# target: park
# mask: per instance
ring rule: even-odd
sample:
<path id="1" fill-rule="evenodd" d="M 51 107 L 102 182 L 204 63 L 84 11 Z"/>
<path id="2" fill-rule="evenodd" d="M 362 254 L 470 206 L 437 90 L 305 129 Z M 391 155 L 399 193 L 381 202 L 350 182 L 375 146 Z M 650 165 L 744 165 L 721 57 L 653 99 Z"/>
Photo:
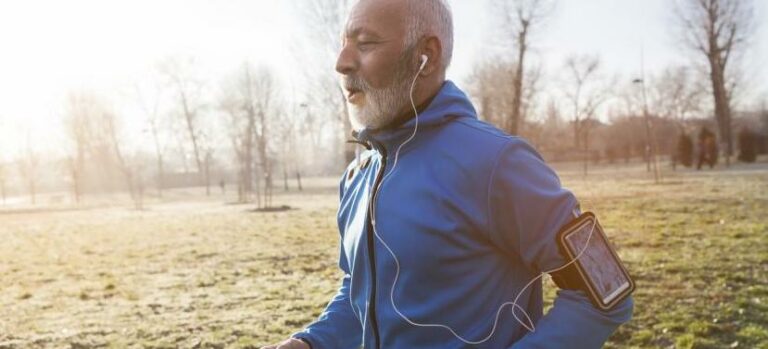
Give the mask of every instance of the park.
<path id="1" fill-rule="evenodd" d="M 259 0 L 216 2 L 197 0 L 137 1 L 39 0 L 0 3 L 0 42 L 5 42 L 0 68 L 0 349 L 181 348 L 188 349 L 301 349 L 411 347 L 518 347 L 545 338 L 549 346 L 673 349 L 768 348 L 768 68 L 768 2 L 756 0 L 578 0 Z M 520 276 L 560 257 L 541 234 L 558 234 L 554 226 L 578 216 L 578 208 L 594 213 L 635 284 L 631 303 L 624 293 L 608 308 L 579 295 L 581 286 L 563 287 L 561 274 L 543 276 L 543 289 L 526 294 Z M 495 301 L 524 295 L 527 311 L 554 310 L 542 336 L 528 335 L 521 324 L 504 322 L 488 344 L 413 323 L 395 307 L 393 285 L 391 303 L 383 302 L 382 275 L 402 275 L 402 279 L 419 289 L 411 306 L 431 316 L 461 321 L 474 332 L 492 325 L 483 321 Z M 378 235 L 377 227 L 395 235 L 414 269 L 375 258 L 395 252 Z M 330 302 L 346 278 L 349 303 Z M 591 270 L 621 270 L 605 263 Z"/>
<path id="2" fill-rule="evenodd" d="M 335 220 L 338 198 L 337 178 L 308 178 L 305 191 L 277 191 L 274 203 L 292 207 L 282 212 L 256 212 L 244 205 L 226 204 L 235 200 L 234 194 L 206 198 L 203 189 L 173 191 L 161 202 L 149 202 L 147 210 L 137 211 L 121 205 L 88 207 L 80 210 L 3 212 L 0 252 L 0 275 L 3 281 L 0 298 L 0 348 L 256 348 L 278 340 L 314 320 L 337 289 L 341 275 L 337 266 L 339 233 Z M 597 167 L 591 178 L 583 179 L 579 163 L 556 166 L 565 186 L 574 190 L 584 209 L 597 213 L 606 232 L 637 282 L 636 305 L 633 320 L 614 334 L 605 348 L 764 348 L 768 340 L 768 247 L 766 243 L 768 199 L 768 162 L 764 158 L 760 163 L 707 172 L 691 170 L 665 173 L 664 181 L 656 185 L 641 163 Z M 549 279 L 545 284 L 546 300 L 551 302 L 555 289 Z"/>

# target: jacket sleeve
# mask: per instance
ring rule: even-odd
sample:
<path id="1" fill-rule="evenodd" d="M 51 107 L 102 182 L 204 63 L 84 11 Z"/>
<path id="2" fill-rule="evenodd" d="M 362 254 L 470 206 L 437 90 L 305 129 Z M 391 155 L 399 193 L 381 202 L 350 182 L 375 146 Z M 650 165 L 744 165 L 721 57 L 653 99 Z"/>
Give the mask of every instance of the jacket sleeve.
<path id="1" fill-rule="evenodd" d="M 346 255 L 342 244 L 340 242 L 339 266 L 344 275 L 340 286 L 337 292 L 318 319 L 301 332 L 295 333 L 291 337 L 304 339 L 309 342 L 313 349 L 358 349 L 362 344 L 362 326 L 352 308 L 349 294 L 351 277 Z M 345 174 L 342 178 L 339 195 L 343 195 Z"/>
<path id="2" fill-rule="evenodd" d="M 344 273 L 341 285 L 336 294 L 326 307 L 324 311 L 315 322 L 311 324 L 303 331 L 293 334 L 293 338 L 301 338 L 311 343 L 312 349 L 355 349 L 360 347 L 362 342 L 362 327 L 357 317 L 353 312 L 349 298 L 350 276 L 342 247 L 340 266 Z"/>
<path id="3" fill-rule="evenodd" d="M 556 238 L 558 231 L 574 217 L 573 212 L 578 209 L 578 203 L 572 193 L 562 187 L 557 176 L 530 145 L 518 138 L 512 138 L 505 148 L 501 150 L 488 187 L 490 239 L 502 249 L 519 256 L 527 268 L 537 274 L 558 268 L 567 262 L 558 249 Z M 528 333 L 511 347 L 516 349 L 533 348 L 601 348 L 610 335 L 622 324 L 630 320 L 634 303 L 630 297 L 607 312 L 594 307 L 583 291 L 569 290 L 558 290 L 553 306 L 534 326 L 534 331 Z"/>

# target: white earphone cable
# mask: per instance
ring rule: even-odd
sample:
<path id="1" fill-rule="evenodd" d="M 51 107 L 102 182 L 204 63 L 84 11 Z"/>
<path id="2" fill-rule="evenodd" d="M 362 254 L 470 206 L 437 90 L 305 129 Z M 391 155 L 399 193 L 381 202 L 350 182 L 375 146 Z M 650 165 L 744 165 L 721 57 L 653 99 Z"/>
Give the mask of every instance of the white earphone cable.
<path id="1" fill-rule="evenodd" d="M 524 327 L 531 332 L 535 332 L 535 327 L 531 319 L 526 310 L 517 304 L 519 298 L 525 291 L 529 287 L 546 273 L 553 273 L 563 269 L 574 263 L 579 259 L 586 249 L 592 236 L 596 223 L 596 219 L 593 223 L 583 249 L 578 253 L 576 257 L 564 265 L 556 269 L 540 273 L 537 277 L 528 282 L 520 291 L 512 302 L 506 302 L 500 305 L 496 314 L 494 324 L 489 334 L 481 340 L 474 341 L 466 339 L 460 335 L 452 327 L 442 324 L 418 323 L 412 320 L 402 313 L 396 305 L 394 298 L 394 292 L 400 273 L 400 263 L 395 253 L 379 234 L 376 228 L 376 207 L 375 202 L 369 206 L 369 215 L 371 216 L 373 232 L 376 237 L 393 257 L 395 263 L 396 269 L 391 289 L 390 296 L 391 304 L 394 310 L 403 320 L 412 325 L 418 327 L 431 327 L 444 328 L 453 334 L 456 338 L 465 343 L 471 345 L 475 345 L 483 343 L 489 340 L 496 331 L 501 312 L 505 306 L 512 305 L 512 313 L 516 320 Z M 423 64 L 414 78 L 410 88 L 410 99 L 411 105 L 415 114 L 415 124 L 413 133 L 398 148 L 395 154 L 395 159 L 392 167 L 389 172 L 385 175 L 381 182 L 382 187 L 384 182 L 394 171 L 398 163 L 399 158 L 399 154 L 403 147 L 414 139 L 418 131 L 419 121 L 418 111 L 413 98 L 413 93 L 416 81 L 423 68 Z M 520 319 L 514 309 L 522 311 L 530 326 Z M 366 302 L 366 317 L 367 318 L 368 307 Z M 365 332 L 365 325 L 363 325 L 363 336 Z"/>

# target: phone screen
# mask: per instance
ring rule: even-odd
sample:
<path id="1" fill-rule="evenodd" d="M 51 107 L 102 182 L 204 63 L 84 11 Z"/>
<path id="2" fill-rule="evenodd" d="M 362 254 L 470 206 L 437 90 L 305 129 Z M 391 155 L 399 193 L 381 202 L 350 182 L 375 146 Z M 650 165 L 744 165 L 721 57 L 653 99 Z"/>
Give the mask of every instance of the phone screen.
<path id="1" fill-rule="evenodd" d="M 591 285 L 604 304 L 608 304 L 631 286 L 628 278 L 611 249 L 595 220 L 588 220 L 573 232 L 564 238 L 574 256 L 581 254 L 578 260 Z"/>

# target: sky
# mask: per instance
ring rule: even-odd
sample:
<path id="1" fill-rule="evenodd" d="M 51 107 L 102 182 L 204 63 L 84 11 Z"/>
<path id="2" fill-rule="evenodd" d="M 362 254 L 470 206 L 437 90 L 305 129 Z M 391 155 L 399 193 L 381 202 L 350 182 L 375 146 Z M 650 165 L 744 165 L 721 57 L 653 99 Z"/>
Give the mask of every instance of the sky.
<path id="1" fill-rule="evenodd" d="M 170 57 L 193 56 L 203 78 L 213 85 L 246 61 L 268 66 L 286 81 L 294 82 L 303 57 L 296 57 L 297 38 L 302 38 L 302 23 L 296 12 L 296 3 L 307 0 L 128 0 L 26 0 L 0 2 L 0 160 L 7 160 L 20 152 L 27 142 L 37 147 L 58 148 L 66 139 L 61 130 L 61 121 L 67 94 L 72 91 L 86 90 L 109 96 L 119 109 L 130 103 L 135 85 L 156 74 L 157 63 Z M 680 49 L 670 0 L 560 0 L 552 14 L 534 35 L 531 62 L 541 65 L 549 88 L 556 88 L 556 77 L 567 56 L 574 54 L 599 54 L 605 71 L 629 78 L 639 74 L 642 57 L 647 75 L 673 64 L 690 63 L 691 55 Z M 455 54 L 447 77 L 462 83 L 471 72 L 474 64 L 500 50 L 495 38 L 499 35 L 487 0 L 449 0 L 454 10 L 455 32 Z M 755 0 L 756 7 L 754 18 L 758 26 L 753 35 L 753 48 L 742 58 L 750 79 L 748 85 L 756 96 L 768 93 L 768 23 L 768 4 L 767 0 Z M 141 129 L 141 119 L 133 113 L 126 113 L 129 124 Z"/>

